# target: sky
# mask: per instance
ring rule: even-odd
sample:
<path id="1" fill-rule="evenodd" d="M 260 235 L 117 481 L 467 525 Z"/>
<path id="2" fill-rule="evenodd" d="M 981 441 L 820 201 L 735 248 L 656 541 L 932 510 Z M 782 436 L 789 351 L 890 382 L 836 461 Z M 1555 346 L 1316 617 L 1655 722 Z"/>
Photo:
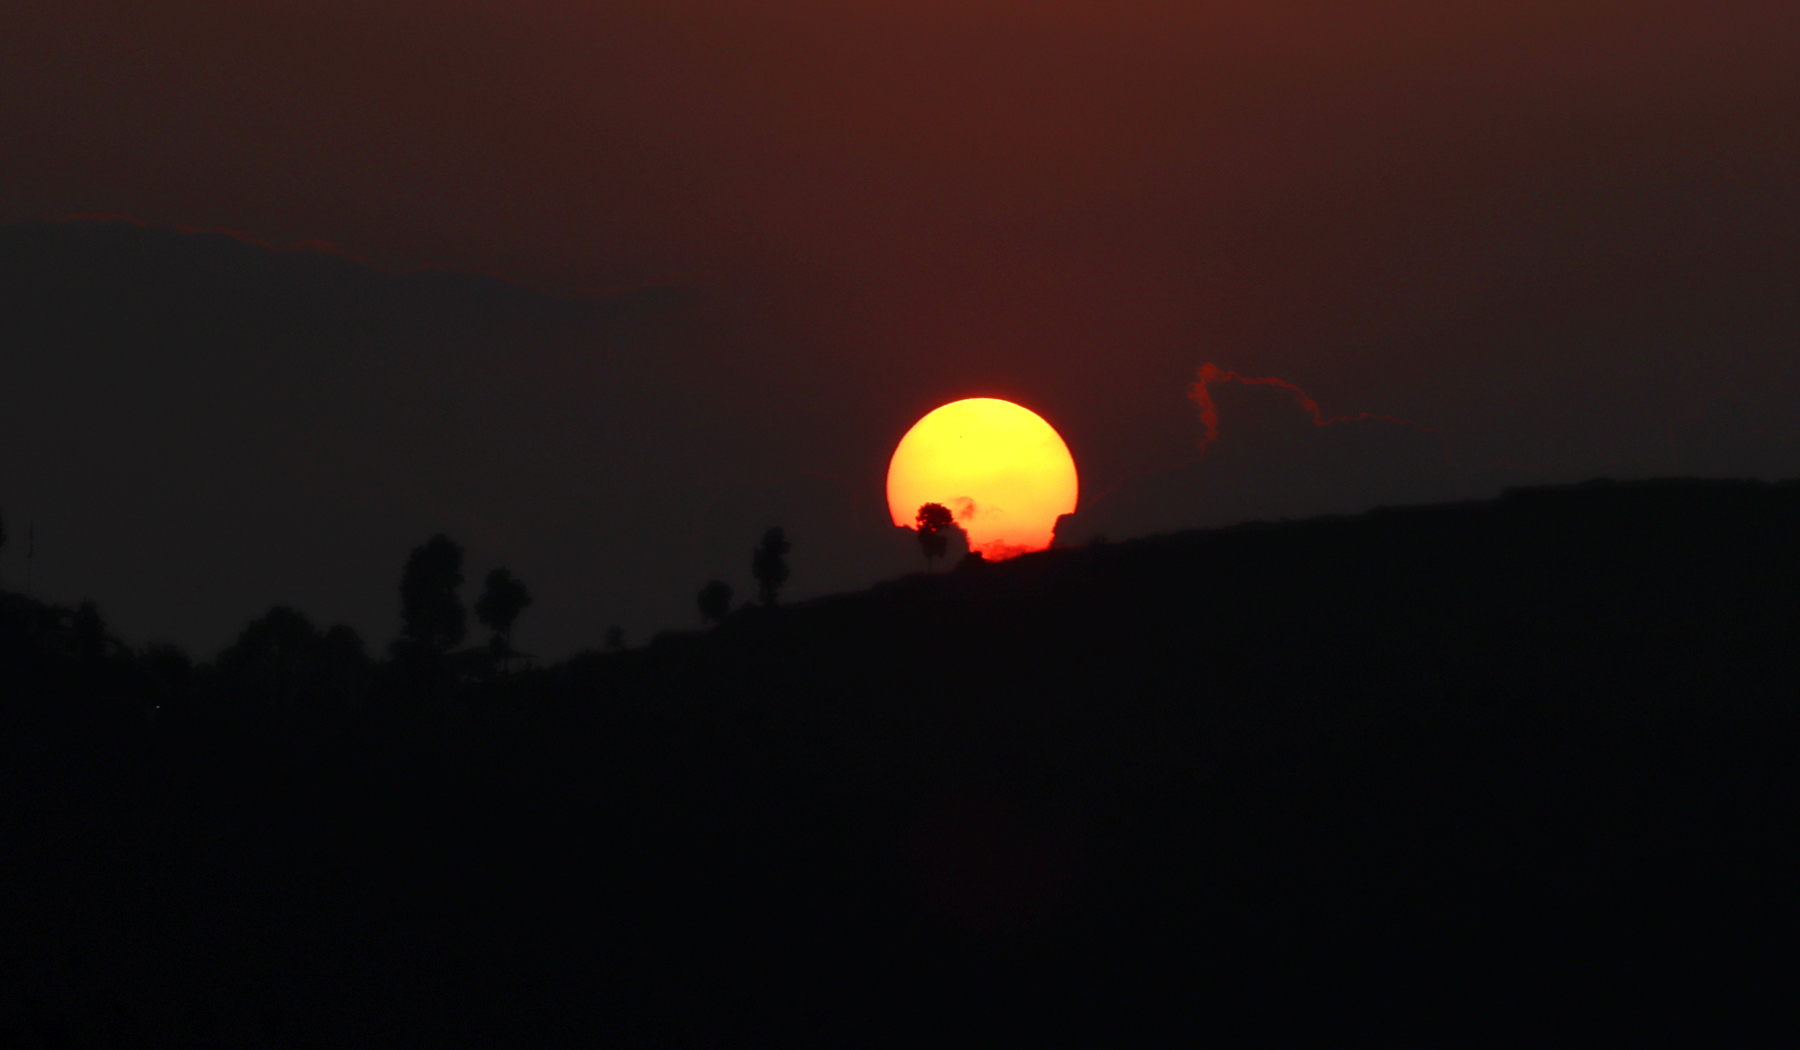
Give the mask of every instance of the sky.
<path id="1" fill-rule="evenodd" d="M 0 552 L 0 584 L 23 586 L 27 529 L 37 533 L 31 588 L 55 602 L 93 598 L 127 641 L 174 640 L 208 657 L 272 603 L 355 626 L 377 652 L 397 631 L 397 578 L 407 550 L 442 530 L 469 548 L 467 599 L 489 567 L 507 565 L 536 593 L 514 642 L 549 659 L 595 645 L 614 622 L 633 640 L 699 623 L 693 593 L 714 574 L 750 595 L 749 552 L 769 525 L 793 538 L 792 598 L 857 587 L 920 567 L 917 549 L 885 519 L 883 472 L 898 437 L 937 404 L 978 395 L 1018 400 L 1059 429 L 1082 471 L 1082 502 L 1062 541 L 1495 494 L 1507 485 L 1676 473 L 1776 477 L 1800 475 L 1800 70 L 1800 11 L 1790 2 L 1166 2 L 1147 0 L 613 0 L 21 2 L 0 38 L 0 509 L 12 538 Z"/>

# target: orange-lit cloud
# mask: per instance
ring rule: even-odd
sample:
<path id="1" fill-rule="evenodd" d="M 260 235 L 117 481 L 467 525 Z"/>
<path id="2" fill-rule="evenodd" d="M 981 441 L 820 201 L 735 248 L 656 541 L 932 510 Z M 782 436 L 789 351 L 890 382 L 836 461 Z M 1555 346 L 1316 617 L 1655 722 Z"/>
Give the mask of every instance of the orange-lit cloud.
<path id="1" fill-rule="evenodd" d="M 1203 431 L 1199 446 L 1202 456 L 1218 435 L 1218 413 L 1210 389 L 1214 383 L 1233 382 L 1247 386 L 1270 386 L 1286 392 L 1310 417 L 1315 428 L 1354 422 L 1384 422 L 1429 433 L 1437 439 L 1446 462 L 1452 462 L 1443 433 L 1435 428 L 1389 415 L 1367 412 L 1325 418 L 1317 403 L 1298 386 L 1276 377 L 1246 377 L 1234 371 L 1225 371 L 1209 361 L 1200 367 L 1196 381 L 1189 387 L 1188 396 L 1199 406 Z"/>
<path id="2" fill-rule="evenodd" d="M 1117 537 L 1260 520 L 1358 512 L 1371 508 L 1485 497 L 1532 478 L 1533 474 L 1501 463 L 1471 468 L 1456 463 L 1447 451 L 1446 435 L 1435 427 L 1372 411 L 1328 417 L 1304 388 L 1275 376 L 1247 376 L 1206 363 L 1186 393 L 1201 408 L 1199 454 L 1178 465 L 1134 476 L 1100 494 L 1081 512 L 1058 525 L 1059 542 L 1079 543 L 1098 535 Z"/>

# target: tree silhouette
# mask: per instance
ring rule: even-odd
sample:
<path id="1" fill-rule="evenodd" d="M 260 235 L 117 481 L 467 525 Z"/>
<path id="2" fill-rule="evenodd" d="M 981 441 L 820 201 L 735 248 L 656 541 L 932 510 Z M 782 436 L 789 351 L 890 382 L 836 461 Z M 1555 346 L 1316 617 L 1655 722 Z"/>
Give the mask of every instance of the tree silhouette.
<path id="1" fill-rule="evenodd" d="M 322 638 L 306 616 L 289 607 L 277 606 L 246 626 L 232 645 L 220 653 L 215 665 L 240 698 L 272 704 L 280 708 L 289 707 L 312 686 Z"/>
<path id="2" fill-rule="evenodd" d="M 475 606 L 476 614 L 481 623 L 493 631 L 497 647 L 511 651 L 511 630 L 514 622 L 522 610 L 531 604 L 532 599 L 523 583 L 513 578 L 509 570 L 497 567 L 486 576 L 484 591 Z"/>
<path id="3" fill-rule="evenodd" d="M 715 579 L 707 583 L 698 593 L 698 604 L 703 623 L 721 623 L 729 616 L 732 589 L 722 581 Z"/>
<path id="4" fill-rule="evenodd" d="M 624 648 L 624 632 L 622 627 L 618 625 L 611 625 L 605 633 L 605 645 L 608 650 L 616 651 Z"/>
<path id="5" fill-rule="evenodd" d="M 915 525 L 920 545 L 928 564 L 928 572 L 932 567 L 934 559 L 943 555 L 947 549 L 948 537 L 945 531 L 954 525 L 954 517 L 948 508 L 939 503 L 926 503 L 919 508 Z"/>
<path id="6" fill-rule="evenodd" d="M 245 703 L 257 705 L 285 720 L 294 716 L 315 717 L 335 711 L 342 713 L 358 703 L 371 678 L 370 663 L 359 635 L 350 627 L 338 623 L 322 633 L 303 614 L 290 607 L 277 606 L 248 624 L 214 663 L 230 695 Z"/>
<path id="7" fill-rule="evenodd" d="M 780 527 L 774 527 L 766 532 L 760 544 L 753 552 L 752 572 L 759 585 L 759 595 L 764 606 L 773 606 L 776 602 L 777 593 L 789 576 L 789 569 L 785 559 L 791 547 Z"/>
<path id="8" fill-rule="evenodd" d="M 463 548 L 439 533 L 412 552 L 405 567 L 401 584 L 403 639 L 438 655 L 460 643 L 465 635 L 465 611 L 456 593 L 462 582 Z"/>

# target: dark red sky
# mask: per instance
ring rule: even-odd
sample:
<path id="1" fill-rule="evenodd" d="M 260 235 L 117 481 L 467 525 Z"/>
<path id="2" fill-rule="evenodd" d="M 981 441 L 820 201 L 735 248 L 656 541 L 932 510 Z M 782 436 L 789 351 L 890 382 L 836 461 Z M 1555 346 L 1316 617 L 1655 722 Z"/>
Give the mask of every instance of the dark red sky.
<path id="1" fill-rule="evenodd" d="M 12 4 L 0 57 L 0 222 L 104 213 L 285 243 L 323 239 L 389 272 L 423 266 L 482 271 L 554 296 L 670 284 L 690 298 L 609 383 L 665 410 L 666 446 L 636 445 L 634 467 L 707 506 L 718 487 L 779 489 L 765 478 L 820 475 L 868 492 L 871 521 L 880 522 L 880 473 L 893 441 L 924 410 L 960 395 L 1012 396 L 1049 417 L 1073 446 L 1089 493 L 1144 487 L 1118 504 L 1164 508 L 1144 518 L 1089 502 L 1108 533 L 1327 509 L 1404 495 L 1465 495 L 1494 479 L 1392 483 L 1417 465 L 1359 450 L 1354 468 L 1262 461 L 1241 445 L 1233 469 L 1141 477 L 1192 456 L 1200 431 L 1187 387 L 1201 363 L 1298 384 L 1331 416 L 1373 411 L 1441 430 L 1459 469 L 1507 461 L 1548 479 L 1705 468 L 1680 435 L 1721 398 L 1737 431 L 1710 443 L 1719 472 L 1796 473 L 1800 435 L 1800 120 L 1800 11 L 1791 2 L 1215 3 L 836 0 L 112 3 Z M 1305 432 L 1310 423 L 1271 386 L 1220 396 L 1220 463 L 1234 434 Z M 646 629 L 687 613 L 688 594 L 654 613 L 592 612 Z M 392 625 L 318 597 L 317 617 L 355 619 L 378 642 Z M 746 590 L 744 566 L 684 565 L 671 553 L 667 579 L 731 573 Z M 554 501 L 548 483 L 508 499 L 522 514 Z M 22 507 L 40 496 L 0 490 L 0 510 Z M 544 552 L 538 571 L 586 573 Z M 867 582 L 848 567 L 818 588 Z M 521 393 L 519 420 L 545 411 Z M 613 487 L 600 475 L 559 483 Z"/>

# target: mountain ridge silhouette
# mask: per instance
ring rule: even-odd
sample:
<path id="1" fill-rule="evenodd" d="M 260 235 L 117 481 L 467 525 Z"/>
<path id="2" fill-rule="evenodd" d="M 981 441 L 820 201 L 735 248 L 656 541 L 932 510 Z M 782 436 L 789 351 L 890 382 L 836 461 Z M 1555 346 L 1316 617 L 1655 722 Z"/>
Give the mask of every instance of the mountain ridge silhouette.
<path id="1" fill-rule="evenodd" d="M 274 1045 L 321 1045 L 347 1029 L 370 1040 L 543 1045 L 629 1033 L 645 1046 L 770 1038 L 785 1045 L 912 1044 L 947 1029 L 1056 1044 L 1155 1043 L 1175 1033 L 1290 1046 L 1292 1039 L 1506 1037 L 1564 1024 L 1618 1033 L 1760 1031 L 1784 1017 L 1784 991 L 1765 979 L 1791 946 L 1793 786 L 1800 483 L 1672 481 L 1519 489 L 1493 501 L 1177 534 L 1047 552 L 729 616 L 719 627 L 465 684 L 369 667 L 360 703 L 304 710 L 195 670 L 158 679 L 155 711 L 133 700 L 151 679 L 125 657 L 52 653 L 7 625 L 0 654 L 8 680 L 33 687 L 9 701 L 7 812 L 26 889 L 10 901 L 13 1015 L 58 1030 L 104 1030 L 112 1042 L 206 1037 L 235 1025 Z M 78 966 L 57 953 L 70 942 L 89 945 Z"/>

